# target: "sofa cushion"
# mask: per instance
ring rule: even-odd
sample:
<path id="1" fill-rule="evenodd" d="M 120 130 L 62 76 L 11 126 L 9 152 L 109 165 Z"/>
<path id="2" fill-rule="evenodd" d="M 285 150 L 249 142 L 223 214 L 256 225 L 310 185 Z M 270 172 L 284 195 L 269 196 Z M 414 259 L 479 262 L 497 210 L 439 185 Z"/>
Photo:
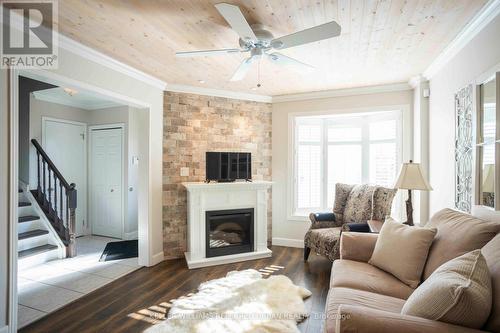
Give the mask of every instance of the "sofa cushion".
<path id="1" fill-rule="evenodd" d="M 389 218 L 384 223 L 379 234 L 376 245 L 369 263 L 393 275 L 413 289 L 418 286 L 430 247 L 436 233 L 436 229 L 405 225 L 397 222 Z"/>
<path id="2" fill-rule="evenodd" d="M 387 311 L 393 313 L 399 313 L 404 304 L 404 300 L 397 298 L 383 295 L 366 291 L 347 288 L 336 287 L 329 290 L 325 308 L 326 319 L 325 324 L 325 332 L 330 333 L 336 332 L 335 331 L 337 312 L 340 305 L 348 305 L 361 306 L 367 308 Z"/>
<path id="3" fill-rule="evenodd" d="M 401 314 L 420 317 L 478 329 L 482 327 L 490 314 L 492 299 L 491 280 L 486 260 L 478 249 L 451 260 L 445 263 L 432 273 L 430 277 L 420 285 L 408 299 L 402 309 Z"/>
<path id="4" fill-rule="evenodd" d="M 335 214 L 337 222 L 343 222 L 344 220 L 343 216 L 348 197 L 351 191 L 355 185 L 344 184 L 340 183 L 336 183 L 335 188 L 335 195 L 333 213 Z"/>
<path id="5" fill-rule="evenodd" d="M 327 257 L 332 261 L 340 257 L 340 241 L 341 227 L 337 227 L 333 228 L 313 229 L 308 230 L 304 238 L 304 246 L 309 248 L 316 253 Z"/>
<path id="6" fill-rule="evenodd" d="M 402 299 L 407 299 L 414 290 L 390 274 L 383 271 L 367 263 L 363 262 L 348 260 L 336 260 L 333 264 L 331 273 L 330 284 L 330 288 L 337 287 L 341 287 L 357 289 Z"/>
<path id="7" fill-rule="evenodd" d="M 347 201 L 343 214 L 343 223 L 366 223 L 367 220 L 371 219 L 372 213 L 372 202 L 373 192 L 376 187 L 367 185 L 355 185 L 350 192 Z"/>
<path id="8" fill-rule="evenodd" d="M 372 213 L 371 220 L 385 221 L 386 217 L 391 215 L 391 210 L 393 199 L 397 192 L 397 189 L 393 189 L 382 187 L 376 187 L 373 193 L 372 204 Z"/>
<path id="9" fill-rule="evenodd" d="M 429 251 L 428 259 L 423 272 L 423 280 L 427 279 L 432 273 L 435 270 L 444 263 L 452 259 L 474 250 L 482 248 L 487 243 L 500 231 L 500 223 L 491 222 L 480 219 L 468 214 L 451 209 L 443 209 L 435 214 L 431 219 L 426 226 L 437 228 L 437 233 L 433 243 Z"/>
<path id="10" fill-rule="evenodd" d="M 483 256 L 484 256 L 487 263 L 492 281 L 492 290 L 493 294 L 492 301 L 493 301 L 490 315 L 484 329 L 488 331 L 495 332 L 500 332 L 500 234 L 497 234 L 492 240 L 485 245 L 482 249 Z"/>

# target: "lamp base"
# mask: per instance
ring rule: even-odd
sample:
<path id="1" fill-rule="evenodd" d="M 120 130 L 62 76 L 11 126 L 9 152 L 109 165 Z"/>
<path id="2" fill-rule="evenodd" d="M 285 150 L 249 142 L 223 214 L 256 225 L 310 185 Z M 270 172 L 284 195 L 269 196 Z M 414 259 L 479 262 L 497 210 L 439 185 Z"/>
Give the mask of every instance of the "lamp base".
<path id="1" fill-rule="evenodd" d="M 408 190 L 408 198 L 406 201 L 406 207 L 407 217 L 407 221 L 402 224 L 405 224 L 411 226 L 413 226 L 414 225 L 413 220 L 413 214 L 412 201 L 411 190 Z"/>

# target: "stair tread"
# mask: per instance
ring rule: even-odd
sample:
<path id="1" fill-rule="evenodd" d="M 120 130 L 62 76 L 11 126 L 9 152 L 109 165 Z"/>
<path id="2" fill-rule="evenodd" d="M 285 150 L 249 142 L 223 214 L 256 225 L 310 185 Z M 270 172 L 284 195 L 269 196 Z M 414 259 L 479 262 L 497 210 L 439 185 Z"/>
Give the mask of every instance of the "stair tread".
<path id="1" fill-rule="evenodd" d="M 37 216 L 29 215 L 27 216 L 21 216 L 18 218 L 18 222 L 20 223 L 32 221 L 38 220 L 40 218 Z"/>
<path id="2" fill-rule="evenodd" d="M 18 207 L 24 207 L 31 206 L 31 203 L 29 202 L 18 202 Z"/>
<path id="3" fill-rule="evenodd" d="M 46 230 L 38 229 L 34 230 L 32 230 L 18 234 L 18 239 L 20 240 L 34 237 L 44 235 L 50 233 Z"/>
<path id="4" fill-rule="evenodd" d="M 46 244 L 44 245 L 24 250 L 18 252 L 18 258 L 22 258 L 49 251 L 56 249 L 57 249 L 57 246 L 50 244 Z"/>

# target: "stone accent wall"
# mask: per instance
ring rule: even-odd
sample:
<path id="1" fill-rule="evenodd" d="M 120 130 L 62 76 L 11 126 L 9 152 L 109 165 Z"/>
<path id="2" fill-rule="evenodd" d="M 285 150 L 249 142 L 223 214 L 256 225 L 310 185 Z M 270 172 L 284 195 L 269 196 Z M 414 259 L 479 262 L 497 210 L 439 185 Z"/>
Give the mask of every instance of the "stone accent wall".
<path id="1" fill-rule="evenodd" d="M 205 152 L 212 151 L 252 152 L 252 176 L 254 180 L 271 180 L 272 128 L 271 104 L 200 95 L 169 92 L 165 92 L 164 97 L 163 171 L 163 224 L 164 252 L 166 258 L 181 258 L 186 250 L 187 228 L 187 203 L 186 192 L 181 183 L 191 181 L 205 181 Z M 269 243 L 271 240 L 271 196 L 269 196 L 268 227 Z M 185 177 L 180 176 L 181 167 L 189 167 L 189 176 Z"/>

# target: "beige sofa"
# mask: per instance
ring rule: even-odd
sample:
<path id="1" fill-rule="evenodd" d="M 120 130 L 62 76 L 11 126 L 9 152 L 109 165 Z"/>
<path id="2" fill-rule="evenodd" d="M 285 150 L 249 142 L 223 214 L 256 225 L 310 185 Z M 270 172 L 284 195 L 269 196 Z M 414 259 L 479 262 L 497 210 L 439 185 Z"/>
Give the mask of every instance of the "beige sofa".
<path id="1" fill-rule="evenodd" d="M 429 333 L 464 332 L 500 332 L 500 223 L 482 220 L 466 214 L 449 209 L 444 209 L 433 216 L 427 225 L 436 227 L 438 231 L 430 250 L 422 278 L 423 282 L 432 272 L 445 262 L 475 249 L 481 249 L 487 261 L 492 279 L 493 293 L 493 305 L 490 316 L 482 331 L 431 320 L 401 314 L 401 310 L 406 300 L 414 290 L 390 274 L 368 264 L 377 239 L 377 234 L 346 232 L 342 234 L 340 248 L 340 259 L 333 262 L 330 285 L 325 309 L 326 317 L 323 330 L 328 333 L 355 332 Z"/>

